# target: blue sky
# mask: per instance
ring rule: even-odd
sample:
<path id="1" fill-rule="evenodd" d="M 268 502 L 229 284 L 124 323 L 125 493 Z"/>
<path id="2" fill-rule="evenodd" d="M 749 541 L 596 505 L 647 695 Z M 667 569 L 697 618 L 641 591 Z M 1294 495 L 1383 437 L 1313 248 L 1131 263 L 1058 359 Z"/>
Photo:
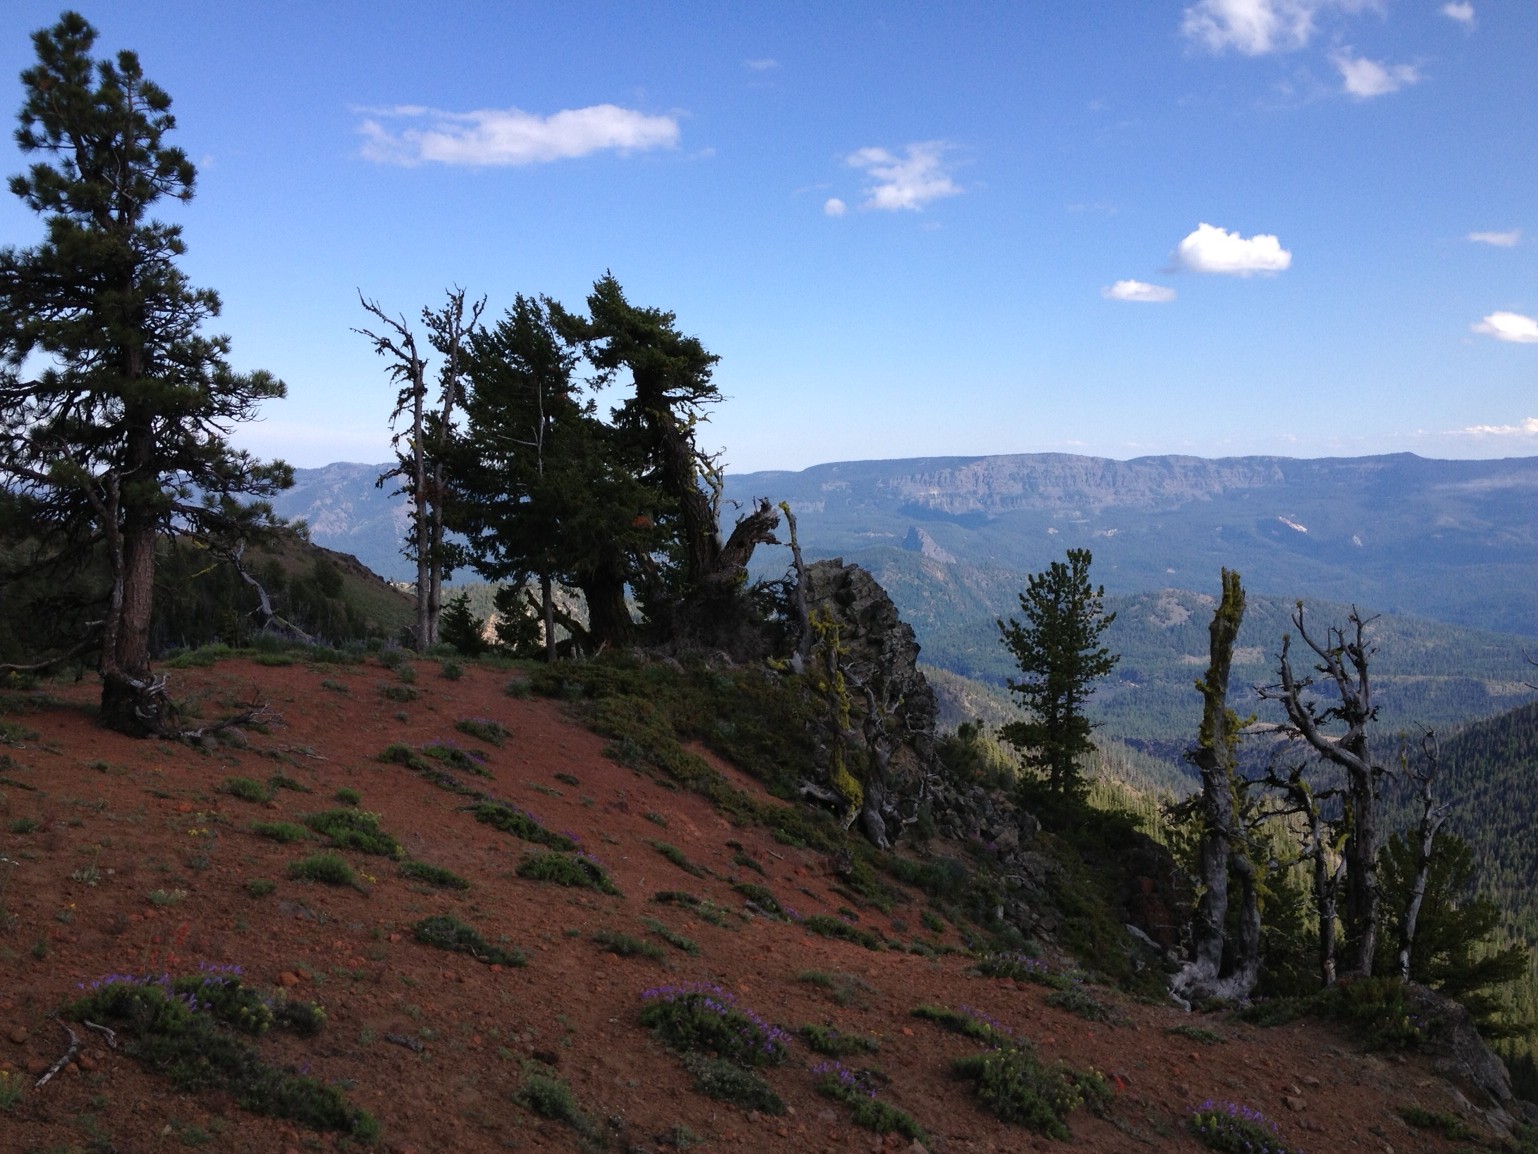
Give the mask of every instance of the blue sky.
<path id="1" fill-rule="evenodd" d="M 290 393 L 237 439 L 299 465 L 386 458 L 392 388 L 364 338 L 357 290 L 412 318 L 460 284 L 498 316 L 517 292 L 548 294 L 576 308 L 596 277 L 612 269 L 634 303 L 668 308 L 717 355 L 723 401 L 700 438 L 735 471 L 803 467 L 828 460 L 1057 451 L 1125 458 L 1156 453 L 1481 457 L 1538 454 L 1538 8 L 1523 0 L 1024 0 L 1001 4 L 817 3 L 594 4 L 109 0 L 80 6 L 100 32 L 99 55 L 131 47 L 174 100 L 178 142 L 200 166 L 198 198 L 161 215 L 184 225 L 189 275 L 222 294 L 236 364 L 281 375 Z M 0 69 L 17 109 L 33 30 L 56 21 L 60 5 L 10 0 L 0 10 Z M 35 244 L 42 226 L 12 197 L 0 195 L 0 243 Z"/>

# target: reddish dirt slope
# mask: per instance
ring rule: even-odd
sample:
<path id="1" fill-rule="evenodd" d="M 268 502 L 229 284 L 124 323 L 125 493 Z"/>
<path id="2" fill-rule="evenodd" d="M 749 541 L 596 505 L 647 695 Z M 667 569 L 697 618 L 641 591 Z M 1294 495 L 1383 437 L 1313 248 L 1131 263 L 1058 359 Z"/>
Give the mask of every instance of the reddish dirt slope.
<path id="1" fill-rule="evenodd" d="M 387 701 L 379 687 L 400 682 L 380 665 L 271 668 L 234 660 L 172 675 L 172 691 L 211 718 L 261 700 L 281 719 L 243 748 L 201 748 L 118 737 L 94 725 L 90 684 L 7 695 L 0 796 L 0 1067 L 25 1092 L 0 1123 L 4 1151 L 296 1151 L 347 1147 L 347 1141 L 242 1112 L 226 1094 L 183 1095 L 87 1033 L 80 1058 L 42 1088 L 32 1087 L 68 1041 L 54 1014 L 82 985 L 109 973 L 194 972 L 201 962 L 241 966 L 248 983 L 323 1003 L 327 1027 L 308 1041 L 271 1034 L 260 1045 L 270 1060 L 349 1087 L 350 1100 L 379 1117 L 385 1150 L 409 1152 L 584 1148 L 577 1133 L 514 1102 L 528 1058 L 551 1061 L 613 1150 L 793 1151 L 909 1149 L 910 1144 L 851 1127 L 848 1108 L 816 1095 L 804 1045 L 766 1076 L 791 1109 L 782 1117 L 759 1116 L 698 1095 L 687 1072 L 639 1023 L 642 991 L 663 983 L 716 982 L 761 1016 L 790 1030 L 815 1022 L 880 1039 L 871 1060 L 891 1079 L 881 1098 L 914 1116 L 937 1151 L 1011 1151 L 1056 1145 L 981 1112 L 947 1066 L 979 1046 L 910 1015 L 917 1005 L 970 1006 L 1034 1041 L 1043 1057 L 1102 1071 L 1117 1089 L 1108 1116 L 1072 1115 L 1070 1149 L 1199 1151 L 1183 1120 L 1205 1098 L 1261 1109 L 1289 1145 L 1317 1153 L 1357 1150 L 1438 1151 L 1462 1148 L 1400 1122 L 1397 1107 L 1457 1113 L 1458 1093 L 1417 1061 L 1363 1055 L 1348 1040 L 1310 1025 L 1261 1030 L 1216 1017 L 1199 1020 L 1095 990 L 1119 1017 L 1094 1024 L 1044 1004 L 1044 987 L 970 976 L 965 954 L 926 957 L 827 939 L 783 920 L 749 915 L 731 880 L 761 884 L 803 917 L 848 905 L 823 855 L 780 845 L 758 828 L 734 828 L 698 797 L 669 789 L 603 757 L 603 741 L 566 720 L 558 704 L 506 695 L 507 673 L 471 667 L 456 681 L 419 662 L 413 703 Z M 376 756 L 390 743 L 448 741 L 485 752 L 490 779 L 465 779 L 577 836 L 623 891 L 616 897 L 521 879 L 514 870 L 532 846 L 471 819 L 462 798 Z M 287 864 L 320 846 L 285 846 L 248 832 L 253 821 L 287 820 L 330 806 L 337 789 L 352 789 L 414 858 L 455 871 L 473 884 L 460 894 L 405 879 L 386 858 L 346 855 L 368 878 L 361 890 L 288 880 Z M 412 924 L 442 912 L 475 926 L 486 940 L 526 952 L 526 968 L 496 968 L 415 942 Z M 888 916 L 861 910 L 861 925 L 895 939 L 928 938 L 919 897 Z M 278 790 L 270 803 L 240 801 L 217 788 L 230 775 L 265 780 L 280 771 L 311 791 Z M 594 939 L 608 930 L 659 944 L 664 960 L 615 956 Z M 687 890 L 731 912 L 719 927 L 686 908 L 651 900 L 665 890 Z M 461 718 L 494 718 L 512 734 L 500 749 L 454 731 Z M 845 1004 L 799 974 L 842 974 L 854 994 Z M 690 876 L 651 843 L 671 844 L 707 875 Z M 695 956 L 664 943 L 648 920 L 698 944 Z M 1207 1045 L 1168 1031 L 1195 1023 L 1224 1039 Z M 275 892 L 254 898 L 246 887 L 259 878 L 276 882 Z"/>

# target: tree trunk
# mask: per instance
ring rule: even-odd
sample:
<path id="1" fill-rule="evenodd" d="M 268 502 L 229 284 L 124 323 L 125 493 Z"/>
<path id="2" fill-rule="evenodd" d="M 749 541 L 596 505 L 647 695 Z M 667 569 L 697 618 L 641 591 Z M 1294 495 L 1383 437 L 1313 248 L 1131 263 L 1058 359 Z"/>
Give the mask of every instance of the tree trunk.
<path id="1" fill-rule="evenodd" d="M 1233 647 L 1242 621 L 1246 601 L 1238 573 L 1222 570 L 1222 599 L 1209 626 L 1210 654 L 1207 676 L 1198 686 L 1205 702 L 1197 746 L 1187 757 L 1201 774 L 1203 827 L 1200 851 L 1202 894 L 1195 919 L 1192 961 L 1178 974 L 1173 987 L 1184 996 L 1198 1000 L 1247 998 L 1258 979 L 1260 923 L 1256 871 L 1240 834 L 1234 748 L 1237 738 L 1234 716 L 1227 703 Z M 1230 875 L 1238 879 L 1242 904 L 1238 938 L 1231 942 L 1227 933 Z"/>
<path id="2" fill-rule="evenodd" d="M 625 570 L 620 558 L 607 556 L 582 576 L 578 584 L 587 603 L 589 640 L 594 646 L 622 648 L 630 646 L 634 642 L 635 626 L 625 599 Z"/>
<path id="3" fill-rule="evenodd" d="M 153 524 L 126 528 L 119 537 L 120 559 L 116 558 L 113 589 L 109 611 L 109 626 L 104 640 L 101 664 L 103 683 L 101 715 L 104 725 L 118 732 L 140 737 L 165 732 L 168 706 L 163 684 L 151 676 L 148 646 L 153 599 L 156 535 Z"/>

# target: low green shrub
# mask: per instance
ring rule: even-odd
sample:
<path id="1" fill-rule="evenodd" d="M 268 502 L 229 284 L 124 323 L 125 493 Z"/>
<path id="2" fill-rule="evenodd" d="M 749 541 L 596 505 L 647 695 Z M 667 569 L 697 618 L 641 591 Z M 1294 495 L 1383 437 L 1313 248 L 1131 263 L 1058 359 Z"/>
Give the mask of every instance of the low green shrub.
<path id="1" fill-rule="evenodd" d="M 299 1010 L 296 1002 L 279 1011 L 243 985 L 235 967 L 177 979 L 114 975 L 91 984 L 86 994 L 63 1009 L 65 1018 L 114 1026 L 123 1040 L 122 1049 L 152 1071 L 167 1076 L 180 1093 L 219 1088 L 232 1094 L 238 1105 L 251 1112 L 287 1119 L 314 1130 L 340 1132 L 367 1144 L 378 1139 L 378 1123 L 366 1111 L 349 1105 L 340 1089 L 313 1078 L 267 1065 L 253 1046 L 237 1034 L 259 1035 L 275 1025 L 313 1034 L 324 1020 L 316 1007 Z"/>
<path id="2" fill-rule="evenodd" d="M 695 941 L 677 933 L 664 923 L 654 918 L 644 918 L 643 923 L 646 928 L 676 948 L 692 956 L 698 954 L 699 948 Z"/>
<path id="3" fill-rule="evenodd" d="M 749 1010 L 739 1007 L 734 996 L 720 987 L 703 983 L 687 983 L 644 990 L 641 1020 L 668 1048 L 685 1053 L 710 1053 L 744 1068 L 784 1063 L 791 1035 Z"/>
<path id="4" fill-rule="evenodd" d="M 675 846 L 669 843 L 653 839 L 648 839 L 648 844 L 671 863 L 693 876 L 703 878 L 707 871 L 689 860 L 683 852 Z"/>
<path id="5" fill-rule="evenodd" d="M 1029 1043 L 1023 1041 L 955 1061 L 952 1066 L 953 1074 L 973 1083 L 973 1092 L 984 1106 L 1005 1122 L 1021 1125 L 1061 1141 L 1070 1137 L 1065 1118 L 1082 1105 L 1098 1112 L 1109 1103 L 1110 1089 L 1099 1073 L 1075 1071 L 1062 1062 L 1047 1066 L 1039 1061 Z"/>
<path id="6" fill-rule="evenodd" d="M 911 1011 L 911 1016 L 932 1022 L 951 1032 L 996 1046 L 1006 1046 L 1014 1044 L 1015 1039 L 1011 1031 L 1001 1023 L 981 1012 L 964 1005 L 958 1010 L 932 1005 L 920 1005 Z"/>
<path id="7" fill-rule="evenodd" d="M 527 856 L 517 865 L 517 875 L 530 880 L 542 881 L 572 887 L 586 887 L 608 895 L 620 896 L 620 891 L 599 862 L 585 854 L 569 854 L 558 852 L 547 852 Z"/>
<path id="8" fill-rule="evenodd" d="M 289 822 L 256 822 L 249 827 L 252 833 L 286 845 L 309 839 L 312 834 L 303 826 Z"/>
<path id="9" fill-rule="evenodd" d="M 1270 1121 L 1259 1111 L 1251 1107 L 1232 1102 L 1216 1103 L 1209 1099 L 1194 1111 L 1188 1120 L 1189 1129 L 1209 1148 L 1227 1154 L 1300 1154 L 1280 1140 L 1275 1123 Z"/>
<path id="10" fill-rule="evenodd" d="M 800 922 L 801 928 L 820 935 L 847 941 L 860 945 L 867 949 L 879 951 L 885 947 L 879 934 L 852 925 L 841 919 L 827 915 L 817 914 L 809 916 Z"/>
<path id="11" fill-rule="evenodd" d="M 498 721 L 486 718 L 464 718 L 454 724 L 457 731 L 497 747 L 501 747 L 509 735 L 508 730 Z"/>
<path id="12" fill-rule="evenodd" d="M 608 930 L 601 930 L 593 934 L 593 940 L 605 950 L 621 957 L 643 956 L 651 960 L 662 961 L 665 956 L 662 950 L 655 945 L 630 935 Z"/>
<path id="13" fill-rule="evenodd" d="M 219 791 L 241 800 L 257 803 L 264 803 L 272 798 L 272 792 L 267 785 L 249 778 L 236 776 L 227 778 L 219 785 Z"/>
<path id="14" fill-rule="evenodd" d="M 879 1041 L 866 1035 L 845 1034 L 832 1027 L 814 1024 L 803 1024 L 797 1033 L 809 1049 L 816 1053 L 835 1058 L 874 1052 L 879 1048 Z"/>
<path id="15" fill-rule="evenodd" d="M 846 1104 L 851 1108 L 851 1119 L 855 1125 L 883 1134 L 895 1133 L 918 1142 L 927 1142 L 929 1138 L 912 1117 L 905 1112 L 879 1100 L 874 1072 L 867 1070 L 850 1070 L 837 1062 L 823 1062 L 812 1066 L 817 1091 L 824 1096 Z"/>
<path id="16" fill-rule="evenodd" d="M 759 1075 L 728 1060 L 691 1052 L 684 1057 L 684 1065 L 695 1078 L 695 1089 L 709 1097 L 749 1110 L 776 1116 L 785 1114 L 786 1110 L 783 1100 Z"/>
<path id="17" fill-rule="evenodd" d="M 1046 996 L 1045 1003 L 1064 1010 L 1084 1019 L 1092 1021 L 1109 1021 L 1113 1016 L 1111 1009 L 1096 999 L 1081 987 L 1073 986 L 1056 990 Z"/>
<path id="18" fill-rule="evenodd" d="M 406 877 L 445 889 L 467 890 L 471 887 L 469 881 L 445 868 L 414 860 L 406 860 L 399 865 L 399 872 Z"/>
<path id="19" fill-rule="evenodd" d="M 568 1084 L 556 1075 L 550 1067 L 538 1061 L 526 1061 L 523 1065 L 521 1085 L 513 1100 L 543 1118 L 564 1123 L 595 1145 L 603 1145 L 604 1134 L 597 1123 L 581 1111 Z"/>
<path id="20" fill-rule="evenodd" d="M 329 852 L 322 852 L 290 863 L 287 869 L 288 875 L 291 879 L 312 881 L 335 885 L 357 886 L 358 882 L 357 876 L 347 861 L 337 854 Z"/>
<path id="21" fill-rule="evenodd" d="M 744 897 L 762 913 L 778 917 L 785 916 L 784 911 L 771 891 L 761 885 L 749 882 L 737 881 L 732 883 L 732 888 Z"/>
<path id="22" fill-rule="evenodd" d="M 520 950 L 508 951 L 486 942 L 476 930 L 450 915 L 436 915 L 422 919 L 413 926 L 414 937 L 420 942 L 450 951 L 467 953 L 476 960 L 488 964 L 498 964 L 513 967 L 524 967 L 528 961 Z"/>
<path id="23" fill-rule="evenodd" d="M 301 820 L 305 826 L 327 839 L 333 847 L 399 859 L 405 856 L 405 850 L 394 837 L 379 829 L 379 814 L 349 808 L 329 810 L 301 816 Z"/>
<path id="24" fill-rule="evenodd" d="M 578 842 L 568 835 L 553 832 L 544 827 L 534 815 L 510 805 L 498 802 L 482 802 L 468 807 L 468 812 L 478 821 L 523 840 L 539 844 L 558 851 L 568 852 L 576 850 Z"/>

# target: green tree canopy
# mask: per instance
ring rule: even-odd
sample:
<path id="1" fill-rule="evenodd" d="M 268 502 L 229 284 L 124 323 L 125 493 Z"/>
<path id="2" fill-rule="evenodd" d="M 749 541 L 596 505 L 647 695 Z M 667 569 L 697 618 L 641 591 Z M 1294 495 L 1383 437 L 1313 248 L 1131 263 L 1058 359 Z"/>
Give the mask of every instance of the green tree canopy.
<path id="1" fill-rule="evenodd" d="M 66 12 L 55 26 L 32 35 L 38 62 L 21 75 L 25 92 L 16 139 L 23 152 L 42 157 L 10 182 L 11 191 L 46 221 L 46 238 L 34 248 L 0 250 L 0 481 L 28 500 L 32 559 L 57 566 L 81 566 L 104 557 L 111 576 L 99 628 L 89 642 L 100 653 L 104 720 L 115 729 L 142 734 L 165 729 L 166 696 L 150 672 L 149 635 L 157 540 L 162 534 L 186 532 L 235 539 L 271 515 L 269 506 L 243 499 L 268 497 L 292 480 L 286 465 L 261 463 L 228 444 L 233 427 L 254 417 L 261 401 L 284 396 L 284 385 L 267 373 L 237 374 L 228 363 L 229 339 L 202 334 L 203 325 L 220 311 L 216 293 L 192 287 L 175 262 L 186 251 L 179 227 L 150 219 L 149 210 L 164 197 L 187 202 L 193 196 L 195 169 L 182 150 L 165 142 L 175 124 L 169 95 L 145 77 L 136 54 L 124 50 L 110 60 L 92 60 L 96 31 L 78 13 Z"/>
<path id="2" fill-rule="evenodd" d="M 1116 617 L 1103 611 L 1104 589 L 1090 585 L 1091 552 L 1084 549 L 1071 549 L 1065 562 L 1052 562 L 1047 570 L 1029 576 L 1026 590 L 1018 596 L 1023 619 L 997 620 L 1003 644 L 1010 650 L 1023 676 L 1008 680 L 1009 689 L 1017 695 L 1030 717 L 1003 726 L 1001 736 L 1022 751 L 1024 762 L 1042 773 L 1050 790 L 1063 797 L 1080 798 L 1086 789 L 1076 762 L 1093 749 L 1091 724 L 1083 711 L 1095 681 L 1110 673 L 1120 659 L 1100 643 L 1100 636 Z"/>

